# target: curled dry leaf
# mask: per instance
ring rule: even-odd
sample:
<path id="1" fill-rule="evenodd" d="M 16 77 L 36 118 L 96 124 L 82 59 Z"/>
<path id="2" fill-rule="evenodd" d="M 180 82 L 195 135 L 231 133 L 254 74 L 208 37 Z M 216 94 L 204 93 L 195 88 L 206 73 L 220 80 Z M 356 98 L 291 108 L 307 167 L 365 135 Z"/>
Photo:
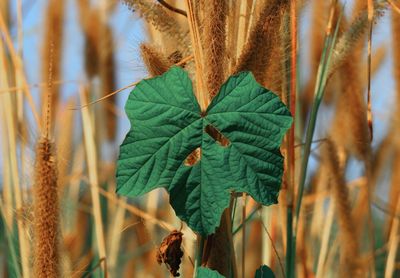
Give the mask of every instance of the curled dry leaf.
<path id="1" fill-rule="evenodd" d="M 183 254 L 183 252 L 181 249 L 182 238 L 183 234 L 181 232 L 174 230 L 167 236 L 163 240 L 158 250 L 157 255 L 157 261 L 160 265 L 164 262 L 171 274 L 175 277 L 179 277 L 180 275 L 178 272 Z"/>

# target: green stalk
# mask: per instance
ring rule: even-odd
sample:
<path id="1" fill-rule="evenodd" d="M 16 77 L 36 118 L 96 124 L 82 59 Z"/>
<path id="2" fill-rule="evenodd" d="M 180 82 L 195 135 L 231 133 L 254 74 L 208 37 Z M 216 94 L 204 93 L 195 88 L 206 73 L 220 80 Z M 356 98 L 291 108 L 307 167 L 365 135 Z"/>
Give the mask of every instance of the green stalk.
<path id="1" fill-rule="evenodd" d="M 293 237 L 291 254 L 294 258 L 290 261 L 291 265 L 291 271 L 288 275 L 288 278 L 295 277 L 296 247 L 298 223 L 305 184 L 309 158 L 311 150 L 311 146 L 314 133 L 319 108 L 324 95 L 327 79 L 327 69 L 328 69 L 335 44 L 340 23 L 343 11 L 342 11 L 339 16 L 333 36 L 330 33 L 326 35 L 323 49 L 317 75 L 317 79 L 315 89 L 315 96 L 309 120 L 307 128 L 306 136 L 302 159 L 300 181 L 297 196 L 293 229 Z"/>
<path id="2" fill-rule="evenodd" d="M 235 197 L 233 202 L 233 206 L 231 218 L 231 227 L 233 228 L 236 211 L 237 203 L 237 198 Z"/>
<path id="3" fill-rule="evenodd" d="M 263 207 L 261 205 L 259 206 L 252 211 L 245 219 L 237 228 L 233 230 L 232 235 L 233 236 L 234 236 L 242 229 L 244 224 L 245 224 L 251 220 L 252 220 L 256 212 L 261 208 Z"/>
<path id="4" fill-rule="evenodd" d="M 294 269 L 295 265 L 294 262 L 295 260 L 294 255 L 296 250 L 294 245 L 294 249 L 292 248 L 293 232 L 293 207 L 294 206 L 290 205 L 287 208 L 287 230 L 286 234 L 287 238 L 285 263 L 286 273 L 287 277 L 294 277 Z"/>
<path id="5" fill-rule="evenodd" d="M 13 268 L 14 266 L 15 275 L 18 277 L 22 277 L 20 272 L 19 265 L 17 258 L 16 252 L 13 241 L 11 235 L 11 231 L 8 229 L 7 224 L 3 215 L 3 204 L 1 198 L 0 201 L 0 214 L 2 217 L 4 221 L 4 231 L 6 235 L 7 243 L 9 247 L 10 255 L 12 263 Z"/>

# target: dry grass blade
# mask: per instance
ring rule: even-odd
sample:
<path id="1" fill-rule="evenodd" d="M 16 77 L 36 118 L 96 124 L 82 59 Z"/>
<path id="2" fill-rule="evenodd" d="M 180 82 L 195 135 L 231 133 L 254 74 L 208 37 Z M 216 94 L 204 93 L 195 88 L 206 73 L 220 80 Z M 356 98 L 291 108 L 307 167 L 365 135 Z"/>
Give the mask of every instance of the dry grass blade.
<path id="1" fill-rule="evenodd" d="M 42 51 L 43 62 L 42 63 L 42 80 L 49 80 L 49 75 L 52 74 L 51 79 L 59 80 L 61 79 L 63 44 L 64 12 L 64 2 L 59 2 L 56 0 L 50 0 L 47 6 L 44 37 L 43 41 L 44 43 Z M 50 87 L 45 87 L 43 91 L 43 95 L 51 94 L 52 98 L 50 104 L 47 103 L 48 99 L 46 97 L 42 98 L 42 115 L 44 115 L 43 111 L 50 105 L 54 115 L 56 115 L 60 96 L 60 88 L 58 84 L 54 84 Z M 51 65 L 51 73 L 49 70 L 49 65 Z M 56 117 L 52 117 L 52 123 Z M 52 90 L 48 94 L 47 90 Z"/>
<path id="2" fill-rule="evenodd" d="M 371 105 L 371 66 L 372 44 L 372 33 L 373 29 L 374 11 L 373 1 L 372 0 L 368 0 L 368 19 L 369 23 L 368 46 L 368 73 L 367 78 L 368 82 L 367 97 L 367 117 L 368 125 L 370 133 L 370 139 L 372 142 L 373 138 L 373 127 Z"/>
<path id="3" fill-rule="evenodd" d="M 129 212 L 147 221 L 157 225 L 162 228 L 170 232 L 174 230 L 175 228 L 171 225 L 164 221 L 157 219 L 153 217 L 149 214 L 127 203 L 126 200 L 120 199 L 118 199 L 115 195 L 108 192 L 101 188 L 99 188 L 99 192 L 109 200 L 114 203 L 118 204 L 119 206 L 123 207 Z"/>
<path id="4" fill-rule="evenodd" d="M 400 14 L 400 8 L 391 0 L 387 0 L 388 2 L 396 13 Z"/>
<path id="5" fill-rule="evenodd" d="M 35 105 L 31 94 L 29 88 L 28 83 L 25 76 L 22 60 L 17 54 L 14 47 L 9 33 L 7 29 L 3 18 L 0 13 L 0 29 L 9 51 L 13 62 L 16 73 L 19 77 L 21 81 L 23 86 L 23 90 L 24 94 L 27 99 L 37 125 L 40 130 L 41 127 L 40 118 Z"/>
<path id="6" fill-rule="evenodd" d="M 105 23 L 101 24 L 101 32 L 102 36 L 100 36 L 101 40 L 97 43 L 100 47 L 99 54 L 100 65 L 99 75 L 101 82 L 101 94 L 104 96 L 108 94 L 108 92 L 115 90 L 116 86 L 116 63 L 114 57 L 114 40 L 112 31 L 110 26 Z M 106 99 L 108 100 L 103 103 L 104 104 L 106 127 L 106 132 L 107 138 L 111 141 L 115 139 L 117 130 L 117 116 L 111 108 L 116 105 L 116 96 L 114 95 Z"/>
<path id="7" fill-rule="evenodd" d="M 84 134 L 86 154 L 87 161 L 88 165 L 89 181 L 91 185 L 90 189 L 93 206 L 93 211 L 95 226 L 95 230 L 98 252 L 100 258 L 106 258 L 105 240 L 104 235 L 103 222 L 102 218 L 100 201 L 99 196 L 99 187 L 97 159 L 97 155 L 95 147 L 94 136 L 94 131 L 92 121 L 87 107 L 81 110 Z M 106 260 L 101 264 L 101 268 L 104 275 L 107 276 Z M 81 88 L 81 101 L 85 103 L 85 92 L 83 88 Z"/>
<path id="8" fill-rule="evenodd" d="M 191 277 L 200 266 L 212 268 L 229 277 L 252 277 L 261 264 L 269 266 L 276 275 L 289 278 L 302 277 L 395 277 L 399 271 L 400 193 L 400 43 L 400 0 L 201 0 L 131 0 L 113 1 L 74 0 L 67 3 L 50 0 L 39 6 L 32 1 L 4 0 L 0 2 L 0 163 L 0 274 L 12 277 L 82 277 L 97 276 L 122 277 L 164 277 L 169 271 L 156 263 L 157 248 L 165 236 L 178 228 L 160 247 L 159 259 L 168 263 L 173 275 Z M 163 189 L 151 191 L 143 198 L 121 197 L 115 191 L 118 186 L 115 175 L 121 138 L 128 123 L 120 101 L 141 81 L 129 80 L 123 88 L 118 82 L 137 77 L 141 80 L 165 74 L 174 65 L 182 67 L 192 80 L 194 93 L 203 113 L 229 75 L 243 71 L 251 71 L 259 83 L 281 98 L 295 118 L 294 123 L 284 140 L 280 150 L 284 160 L 279 204 L 261 209 L 261 205 L 244 193 L 234 193 L 215 234 L 208 236 L 197 236 L 175 214 L 168 195 Z M 235 135 L 229 138 L 207 125 L 204 131 L 229 151 L 237 147 Z M 181 166 L 189 168 L 202 159 L 201 147 L 195 147 Z M 173 116 L 164 129 L 179 130 L 180 120 Z M 253 126 L 247 143 L 256 145 L 257 126 Z M 235 114 L 228 131 L 237 134 Z M 193 210 L 187 203 L 202 201 L 188 197 L 184 207 Z M 248 162 L 245 175 L 258 166 Z M 152 144 L 160 143 L 165 138 L 151 138 Z M 144 65 L 148 75 L 138 77 Z M 374 125 L 374 140 L 371 144 L 372 121 Z M 393 64 L 391 76 L 387 64 Z M 148 134 L 150 125 L 141 130 Z M 232 166 L 227 155 L 226 164 Z M 276 119 L 262 116 L 267 121 Z"/>
<path id="9" fill-rule="evenodd" d="M 195 63 L 196 71 L 195 70 L 196 87 L 195 94 L 200 106 L 201 110 L 205 111 L 210 101 L 209 97 L 204 90 L 205 88 L 205 81 L 203 67 L 204 69 L 203 60 L 204 55 L 201 44 L 200 35 L 199 24 L 197 21 L 196 15 L 194 9 L 194 4 L 192 0 L 186 0 L 185 2 L 188 14 L 188 21 L 191 39 L 193 47 L 193 54 Z"/>
<path id="10" fill-rule="evenodd" d="M 396 84 L 396 89 L 397 93 L 396 98 L 395 123 L 392 130 L 394 138 L 397 138 L 400 133 L 400 129 L 398 119 L 400 108 L 400 52 L 399 47 L 400 33 L 400 14 L 392 11 L 392 38 L 394 62 L 393 69 L 393 73 Z M 395 273 L 396 256 L 399 243 L 398 234 L 400 227 L 400 223 L 399 219 L 390 217 L 388 224 L 388 245 L 389 251 L 386 265 L 385 278 L 393 277 Z M 389 200 L 389 206 L 396 209 L 390 211 L 399 214 L 400 212 L 400 202 L 397 196 L 400 196 L 400 192 L 398 188 L 398 183 L 400 180 L 400 175 L 398 169 L 400 162 L 400 143 L 395 139 L 393 146 L 394 148 L 394 153 L 392 169 L 392 177 Z"/>
<path id="11" fill-rule="evenodd" d="M 133 87 L 137 85 L 140 81 L 138 81 L 130 84 L 106 95 L 96 100 L 86 104 L 82 105 L 78 107 L 72 108 L 74 107 L 69 108 L 72 110 L 79 110 L 97 103 L 102 101 L 119 93 L 125 90 Z M 177 65 L 178 66 L 186 63 L 192 59 L 193 59 L 193 56 L 187 56 L 179 62 L 174 65 Z"/>
<path id="12" fill-rule="evenodd" d="M 312 13 L 310 21 L 311 21 L 310 40 L 311 45 L 310 48 L 310 64 L 311 68 L 310 73 L 310 77 L 305 87 L 304 91 L 301 95 L 303 106 L 302 112 L 303 118 L 305 118 L 313 99 L 314 86 L 320 58 L 323 50 L 324 32 L 323 28 L 320 27 L 327 23 L 325 22 L 328 20 L 327 7 L 328 1 L 312 0 Z"/>
<path id="13" fill-rule="evenodd" d="M 4 163 L 8 166 L 4 168 L 10 172 L 3 172 L 8 179 L 6 184 L 10 182 L 10 190 L 8 193 L 11 199 L 8 199 L 10 207 L 14 211 L 11 215 L 16 221 L 17 225 L 18 243 L 20 250 L 22 273 L 23 276 L 28 278 L 31 277 L 30 264 L 29 260 L 30 256 L 30 247 L 26 231 L 28 226 L 20 215 L 18 217 L 18 212 L 22 212 L 25 205 L 21 188 L 22 183 L 19 174 L 17 136 L 16 125 L 14 117 L 12 101 L 10 94 L 5 94 L 1 96 L 1 107 L 4 126 L 6 132 L 2 131 L 6 134 L 1 140 L 4 145 L 6 143 L 4 155 Z M 6 73 L 7 64 L 6 61 L 5 48 L 1 39 L 0 41 L 0 67 L 1 71 L 0 78 L 0 86 L 9 87 L 9 82 Z"/>

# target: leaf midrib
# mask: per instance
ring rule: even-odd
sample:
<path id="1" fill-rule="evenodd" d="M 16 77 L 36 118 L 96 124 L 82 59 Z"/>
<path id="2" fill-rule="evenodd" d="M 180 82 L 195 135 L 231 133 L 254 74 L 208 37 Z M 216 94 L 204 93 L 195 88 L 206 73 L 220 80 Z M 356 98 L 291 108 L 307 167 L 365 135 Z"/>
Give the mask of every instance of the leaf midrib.
<path id="1" fill-rule="evenodd" d="M 204 119 L 200 118 L 198 119 L 197 119 L 188 125 L 181 129 L 175 134 L 171 137 L 162 145 L 157 149 L 157 151 L 152 154 L 151 155 L 136 171 L 132 176 L 130 176 L 126 183 L 130 182 L 130 180 L 138 174 L 142 169 L 142 168 L 146 166 L 150 160 L 154 158 L 162 149 L 169 144 L 171 140 L 177 136 L 186 129 L 190 127 L 199 121 L 201 121 Z"/>

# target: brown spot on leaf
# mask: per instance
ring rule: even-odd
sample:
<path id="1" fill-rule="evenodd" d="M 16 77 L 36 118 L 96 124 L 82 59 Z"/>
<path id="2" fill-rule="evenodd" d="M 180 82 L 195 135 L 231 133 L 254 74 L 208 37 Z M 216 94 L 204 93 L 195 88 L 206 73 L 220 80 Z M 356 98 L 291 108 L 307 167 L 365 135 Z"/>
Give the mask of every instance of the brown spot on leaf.
<path id="1" fill-rule="evenodd" d="M 227 138 L 218 130 L 213 126 L 211 125 L 207 125 L 205 128 L 205 132 L 209 134 L 214 140 L 222 146 L 225 147 L 229 146 L 230 142 L 228 138 Z"/>
<path id="2" fill-rule="evenodd" d="M 201 156 L 201 150 L 200 148 L 196 148 L 193 152 L 189 154 L 189 155 L 186 159 L 185 158 L 184 165 L 189 166 L 194 166 L 199 160 L 200 162 Z"/>
<path id="3" fill-rule="evenodd" d="M 180 267 L 181 259 L 183 255 L 183 251 L 181 249 L 182 238 L 183 234 L 181 232 L 174 230 L 168 236 L 164 238 L 158 250 L 157 255 L 157 262 L 160 264 L 165 263 L 166 267 L 174 277 L 179 277 L 180 275 L 178 272 Z"/>

